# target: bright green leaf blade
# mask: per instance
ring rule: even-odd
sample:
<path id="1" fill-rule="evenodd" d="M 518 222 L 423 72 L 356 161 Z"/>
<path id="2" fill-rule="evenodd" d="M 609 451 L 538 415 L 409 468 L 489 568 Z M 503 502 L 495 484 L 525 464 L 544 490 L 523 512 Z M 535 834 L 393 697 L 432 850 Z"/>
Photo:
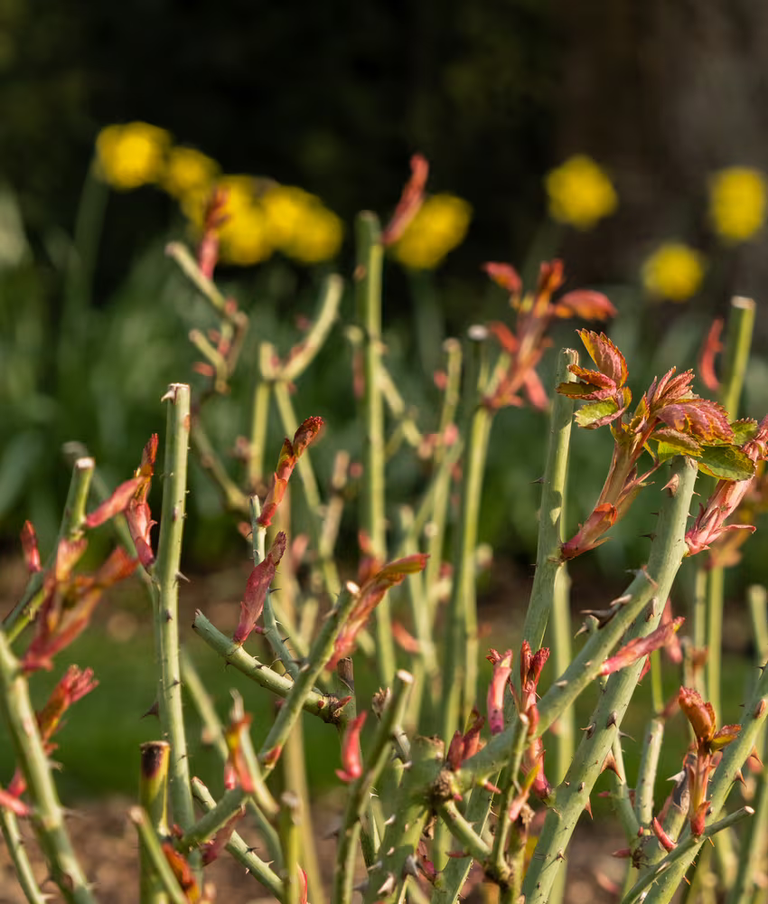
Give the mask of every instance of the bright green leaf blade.
<path id="1" fill-rule="evenodd" d="M 719 479 L 732 480 L 743 480 L 754 476 L 755 466 L 750 458 L 734 445 L 724 445 L 704 446 L 698 462 L 701 471 Z"/>
<path id="2" fill-rule="evenodd" d="M 575 415 L 576 422 L 579 426 L 587 428 L 594 428 L 610 422 L 618 412 L 618 406 L 615 399 L 611 398 L 584 405 Z"/>

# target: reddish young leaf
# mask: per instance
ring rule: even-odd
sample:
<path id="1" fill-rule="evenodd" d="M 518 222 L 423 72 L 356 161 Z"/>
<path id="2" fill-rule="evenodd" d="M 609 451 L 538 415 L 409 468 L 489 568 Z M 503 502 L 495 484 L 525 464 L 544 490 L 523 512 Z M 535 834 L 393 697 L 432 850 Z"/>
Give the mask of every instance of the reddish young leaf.
<path id="1" fill-rule="evenodd" d="M 415 154 L 410 158 L 411 176 L 404 188 L 400 199 L 392 217 L 382 235 L 382 243 L 386 247 L 397 242 L 420 209 L 424 200 L 424 192 L 429 172 L 429 163 L 422 154 Z"/>
<path id="2" fill-rule="evenodd" d="M 222 828 L 218 830 L 212 839 L 203 843 L 201 847 L 203 863 L 205 867 L 217 859 L 230 841 L 236 825 L 239 820 L 245 815 L 245 809 L 243 806 L 239 811 L 234 814 L 225 824 Z"/>
<path id="3" fill-rule="evenodd" d="M 342 743 L 341 757 L 343 769 L 336 769 L 336 774 L 344 783 L 350 783 L 361 777 L 363 769 L 360 742 L 360 735 L 368 714 L 364 712 L 348 723 Z"/>
<path id="4" fill-rule="evenodd" d="M 357 636 L 367 622 L 372 612 L 390 588 L 401 583 L 407 575 L 419 572 L 423 570 L 429 557 L 427 554 L 414 554 L 390 563 L 374 573 L 366 580 L 357 592 L 357 600 L 348 619 L 336 639 L 333 653 L 326 669 L 330 671 L 334 669 L 340 660 L 351 654 L 355 646 Z"/>
<path id="5" fill-rule="evenodd" d="M 265 600 L 271 584 L 274 579 L 277 567 L 286 549 L 287 541 L 285 533 L 281 530 L 276 536 L 269 551 L 264 560 L 254 567 L 248 580 L 245 592 L 244 598 L 241 602 L 241 614 L 233 639 L 234 644 L 242 645 L 254 629 L 263 609 Z"/>
<path id="6" fill-rule="evenodd" d="M 143 483 L 143 477 L 133 477 L 118 486 L 111 496 L 86 517 L 85 526 L 90 529 L 97 527 L 119 514 L 123 513 L 137 491 Z"/>
<path id="7" fill-rule="evenodd" d="M 566 293 L 555 303 L 553 311 L 556 317 L 563 318 L 577 317 L 586 320 L 606 320 L 616 316 L 617 310 L 607 297 L 601 293 L 589 290 L 577 290 Z"/>
<path id="8" fill-rule="evenodd" d="M 511 650 L 507 650 L 502 656 L 492 650 L 493 673 L 487 695 L 487 711 L 489 727 L 492 735 L 500 734 L 504 729 L 504 692 L 510 680 L 513 654 Z"/>
<path id="9" fill-rule="evenodd" d="M 611 340 L 605 335 L 582 329 L 578 333 L 588 353 L 601 373 L 609 377 L 617 387 L 621 387 L 626 383 L 628 372 L 625 358 Z"/>
<path id="10" fill-rule="evenodd" d="M 600 669 L 600 674 L 604 676 L 627 667 L 657 649 L 667 646 L 685 621 L 684 617 L 678 617 L 671 621 L 664 623 L 644 637 L 636 638 L 630 641 L 613 656 L 605 660 Z"/>
<path id="11" fill-rule="evenodd" d="M 512 297 L 519 297 L 522 292 L 522 281 L 519 275 L 513 266 L 507 263 L 487 262 L 481 267 L 494 282 L 509 292 Z"/>
<path id="12" fill-rule="evenodd" d="M 17 816 L 21 818 L 25 818 L 31 816 L 33 811 L 29 806 L 8 791 L 0 788 L 0 808 L 4 808 L 9 810 Z"/>
<path id="13" fill-rule="evenodd" d="M 714 392 L 720 389 L 720 382 L 715 371 L 715 358 L 724 349 L 720 339 L 725 320 L 721 317 L 715 319 L 711 326 L 699 359 L 699 367 L 702 380 L 709 390 Z"/>
<path id="14" fill-rule="evenodd" d="M 21 533 L 21 540 L 24 557 L 27 568 L 30 574 L 36 573 L 42 570 L 41 560 L 36 533 L 31 521 L 27 520 L 24 524 Z"/>
<path id="15" fill-rule="evenodd" d="M 697 689 L 681 687 L 678 697 L 679 704 L 689 721 L 692 727 L 698 742 L 708 743 L 714 736 L 716 728 L 716 717 L 711 703 L 704 701 Z"/>
<path id="16" fill-rule="evenodd" d="M 231 790 L 239 785 L 245 793 L 253 793 L 255 789 L 254 781 L 248 766 L 243 750 L 243 737 L 247 734 L 252 718 L 250 714 L 244 713 L 240 710 L 239 714 L 233 714 L 230 723 L 225 729 L 224 736 L 228 750 L 228 757 L 225 767 L 225 786 Z"/>
<path id="17" fill-rule="evenodd" d="M 97 687 L 99 682 L 94 679 L 93 669 L 89 668 L 82 670 L 76 665 L 71 664 L 52 692 L 46 704 L 36 715 L 41 736 L 44 742 L 48 742 L 51 737 L 60 727 L 61 719 L 68 708 Z"/>

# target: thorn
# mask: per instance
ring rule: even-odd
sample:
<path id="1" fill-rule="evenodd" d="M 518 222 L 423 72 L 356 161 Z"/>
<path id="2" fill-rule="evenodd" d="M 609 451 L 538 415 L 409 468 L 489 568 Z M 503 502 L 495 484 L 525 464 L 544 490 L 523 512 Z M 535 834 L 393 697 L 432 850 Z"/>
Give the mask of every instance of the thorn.
<path id="1" fill-rule="evenodd" d="M 565 688 L 568 684 L 568 680 L 561 680 L 556 682 L 555 683 L 555 687 L 561 689 Z"/>
<path id="2" fill-rule="evenodd" d="M 187 583 L 191 583 L 190 579 L 186 576 L 180 571 L 177 571 L 175 575 L 177 581 L 183 581 Z"/>
<path id="3" fill-rule="evenodd" d="M 389 818 L 384 821 L 384 825 L 385 827 L 391 825 L 395 823 L 397 817 L 397 813 L 393 813 Z"/>
<path id="4" fill-rule="evenodd" d="M 586 738 L 589 739 L 593 736 L 596 726 L 594 722 L 592 722 L 587 726 L 579 730 L 586 732 Z"/>
<path id="5" fill-rule="evenodd" d="M 531 481 L 531 485 L 542 484 L 544 483 L 544 478 L 543 476 Z"/>
<path id="6" fill-rule="evenodd" d="M 396 882 L 395 881 L 395 875 L 390 872 L 385 880 L 377 891 L 376 895 L 389 895 L 394 891 Z"/>
<path id="7" fill-rule="evenodd" d="M 406 856 L 403 867 L 403 874 L 413 876 L 411 877 L 417 878 L 419 874 L 418 867 L 418 862 L 416 858 L 412 853 Z"/>
<path id="8" fill-rule="evenodd" d="M 141 719 L 151 716 L 159 717 L 159 705 L 157 699 L 143 715 L 142 715 Z"/>
<path id="9" fill-rule="evenodd" d="M 606 728 L 617 725 L 618 717 L 616 710 L 611 712 L 606 723 Z"/>
<path id="10" fill-rule="evenodd" d="M 634 742 L 635 741 L 634 737 L 625 732 L 619 730 L 618 734 L 620 739 L 625 738 L 626 738 Z"/>

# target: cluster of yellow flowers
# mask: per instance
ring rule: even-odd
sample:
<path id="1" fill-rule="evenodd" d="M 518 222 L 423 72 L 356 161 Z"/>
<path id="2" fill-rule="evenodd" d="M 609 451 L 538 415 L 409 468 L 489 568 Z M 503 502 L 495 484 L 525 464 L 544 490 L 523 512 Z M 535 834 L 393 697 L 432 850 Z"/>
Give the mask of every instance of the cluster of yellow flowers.
<path id="1" fill-rule="evenodd" d="M 434 269 L 439 265 L 448 253 L 461 243 L 466 235 L 472 215 L 472 209 L 468 202 L 454 195 L 443 193 L 428 197 L 396 243 L 392 247 L 392 252 L 396 259 L 405 266 L 412 269 Z"/>
<path id="2" fill-rule="evenodd" d="M 583 230 L 593 228 L 599 220 L 613 213 L 618 205 L 618 198 L 612 182 L 604 170 L 591 157 L 577 154 L 546 175 L 545 182 L 551 216 L 558 221 Z M 731 167 L 714 174 L 709 183 L 709 217 L 714 232 L 727 245 L 751 239 L 765 225 L 768 194 L 768 181 L 760 170 L 744 167 Z M 665 242 L 644 262 L 641 273 L 644 287 L 652 296 L 678 302 L 686 301 L 698 291 L 703 281 L 706 261 L 701 253 L 681 242 Z"/>
<path id="3" fill-rule="evenodd" d="M 222 175 L 218 163 L 194 148 L 173 145 L 170 132 L 144 122 L 133 122 L 122 125 L 110 125 L 99 133 L 96 143 L 96 165 L 99 176 L 116 190 L 129 191 L 146 184 L 155 184 L 177 200 L 183 212 L 198 231 L 202 229 L 206 206 L 216 189 L 223 190 L 224 200 L 221 212 L 221 224 L 218 228 L 221 261 L 235 265 L 252 265 L 267 259 L 277 250 L 302 263 L 313 264 L 331 259 L 338 253 L 343 237 L 343 226 L 339 217 L 322 204 L 319 198 L 301 189 L 246 175 Z"/>

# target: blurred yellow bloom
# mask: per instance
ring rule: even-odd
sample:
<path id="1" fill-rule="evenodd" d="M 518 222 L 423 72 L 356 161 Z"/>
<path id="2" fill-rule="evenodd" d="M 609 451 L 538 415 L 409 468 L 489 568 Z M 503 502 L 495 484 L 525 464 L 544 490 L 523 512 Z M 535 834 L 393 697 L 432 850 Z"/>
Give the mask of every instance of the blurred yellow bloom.
<path id="1" fill-rule="evenodd" d="M 222 262 L 240 266 L 252 265 L 268 259 L 275 248 L 270 240 L 268 222 L 263 212 L 256 205 L 246 208 L 239 209 L 219 228 L 220 254 Z"/>
<path id="2" fill-rule="evenodd" d="M 415 269 L 434 269 L 450 251 L 462 242 L 467 232 L 473 210 L 467 201 L 450 194 L 437 194 L 426 199 L 419 211 L 407 227 L 400 238 L 391 248 L 397 260 L 406 266 Z"/>
<path id="3" fill-rule="evenodd" d="M 749 239 L 764 225 L 766 210 L 766 179 L 761 171 L 744 167 L 732 167 L 716 173 L 710 180 L 710 217 L 716 232 L 725 240 L 731 242 L 739 242 Z"/>
<path id="4" fill-rule="evenodd" d="M 704 256 L 685 244 L 669 242 L 660 246 L 656 252 L 647 259 L 642 268 L 642 280 L 647 291 L 653 295 L 676 302 L 684 302 L 697 292 L 701 285 L 704 274 Z"/>
<path id="5" fill-rule="evenodd" d="M 191 192 L 208 191 L 219 172 L 218 164 L 211 158 L 197 150 L 192 148 L 178 146 L 171 149 L 162 178 L 162 186 L 168 194 L 178 199 L 182 198 Z"/>
<path id="6" fill-rule="evenodd" d="M 96 140 L 96 150 L 99 175 L 114 188 L 120 190 L 131 190 L 148 183 L 156 182 L 161 176 L 164 168 L 166 155 L 171 143 L 171 136 L 167 131 L 143 122 L 134 122 L 121 125 L 111 125 L 101 130 Z"/>
<path id="7" fill-rule="evenodd" d="M 265 193 L 261 199 L 261 204 L 269 225 L 271 239 L 276 247 L 290 257 L 307 264 L 317 263 L 334 257 L 338 251 L 343 237 L 343 226 L 340 219 L 323 205 L 319 198 L 297 187 L 276 185 Z"/>
<path id="8" fill-rule="evenodd" d="M 618 198 L 612 183 L 604 171 L 591 157 L 584 155 L 575 155 L 566 160 L 562 165 L 548 173 L 545 179 L 545 185 L 549 198 L 550 213 L 554 219 L 583 230 L 589 230 L 601 219 L 613 213 L 618 205 Z"/>

